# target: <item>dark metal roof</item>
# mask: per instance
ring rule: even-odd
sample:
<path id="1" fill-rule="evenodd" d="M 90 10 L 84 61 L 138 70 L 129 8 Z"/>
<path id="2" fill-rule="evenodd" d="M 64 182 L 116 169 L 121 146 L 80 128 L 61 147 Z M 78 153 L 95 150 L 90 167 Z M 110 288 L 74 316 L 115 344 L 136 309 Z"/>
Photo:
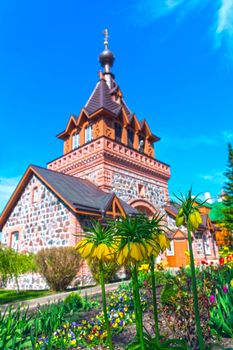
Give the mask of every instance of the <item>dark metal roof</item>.
<path id="1" fill-rule="evenodd" d="M 119 198 L 120 203 L 125 211 L 127 213 L 125 214 L 131 215 L 138 214 L 138 211 L 134 208 L 124 201 L 120 199 Z"/>
<path id="2" fill-rule="evenodd" d="M 86 105 L 85 104 L 85 108 L 90 115 L 101 108 L 105 108 L 113 113 L 118 115 L 122 107 L 121 105 L 114 101 L 111 95 L 110 90 L 105 80 L 101 79 L 97 84 Z"/>
<path id="3" fill-rule="evenodd" d="M 101 212 L 105 212 L 108 208 L 114 196 L 114 193 L 108 193 L 98 188 L 98 187 L 88 180 L 79 178 L 50 170 L 40 167 L 36 166 L 32 166 L 32 170 L 33 169 L 50 185 L 52 189 L 74 208 L 81 210 L 87 210 Z M 136 210 L 126 203 L 124 201 L 120 200 L 124 210 L 128 214 L 133 214 L 137 212 Z"/>
<path id="4" fill-rule="evenodd" d="M 165 207 L 165 210 L 170 212 L 175 216 L 177 215 L 180 205 L 178 204 L 175 205 L 171 203 L 170 205 Z"/>

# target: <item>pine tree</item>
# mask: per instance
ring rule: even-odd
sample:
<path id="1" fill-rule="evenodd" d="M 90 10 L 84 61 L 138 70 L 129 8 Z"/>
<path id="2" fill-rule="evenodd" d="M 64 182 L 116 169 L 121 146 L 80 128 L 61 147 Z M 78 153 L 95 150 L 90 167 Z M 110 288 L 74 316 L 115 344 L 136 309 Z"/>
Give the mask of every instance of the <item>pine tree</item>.
<path id="1" fill-rule="evenodd" d="M 224 217 L 222 221 L 223 226 L 228 230 L 230 238 L 231 245 L 233 245 L 233 149 L 231 144 L 229 142 L 228 147 L 228 158 L 227 169 L 225 173 L 224 174 L 227 178 L 223 188 L 224 188 L 224 195 L 223 202 L 224 206 L 222 211 Z"/>

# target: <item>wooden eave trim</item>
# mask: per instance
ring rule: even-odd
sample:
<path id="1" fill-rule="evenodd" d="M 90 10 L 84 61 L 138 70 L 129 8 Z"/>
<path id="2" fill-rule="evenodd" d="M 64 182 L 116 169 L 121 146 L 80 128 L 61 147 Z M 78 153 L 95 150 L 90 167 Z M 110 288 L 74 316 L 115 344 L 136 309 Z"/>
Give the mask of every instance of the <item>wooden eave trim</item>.
<path id="1" fill-rule="evenodd" d="M 181 237 L 176 237 L 175 238 L 176 234 L 181 233 L 185 239 L 189 238 L 187 236 L 182 230 L 179 229 L 178 228 L 174 234 L 173 239 L 175 240 L 184 239 Z"/>
<path id="2" fill-rule="evenodd" d="M 120 213 L 116 213 L 108 211 L 107 210 L 106 215 L 109 215 L 113 217 L 119 216 L 120 218 L 121 214 Z"/>
<path id="3" fill-rule="evenodd" d="M 105 213 L 108 215 L 113 214 L 113 216 L 119 215 L 120 217 L 121 215 L 125 217 L 126 215 L 125 211 L 122 206 L 119 200 L 115 194 L 114 193 L 112 197 L 109 201 L 105 209 Z M 120 215 L 119 213 L 116 213 L 116 204 L 120 211 Z M 113 209 L 112 213 L 111 211 L 108 211 L 108 209 L 111 205 Z"/>
<path id="4" fill-rule="evenodd" d="M 174 217 L 176 217 L 176 214 L 171 210 L 167 208 L 165 208 L 166 213 L 167 212 Z"/>
<path id="5" fill-rule="evenodd" d="M 126 215 L 126 213 L 117 196 L 115 194 L 114 200 L 113 198 L 113 203 L 115 200 L 115 205 L 116 203 L 121 213 L 121 215 L 125 217 Z"/>
<path id="6" fill-rule="evenodd" d="M 19 199 L 20 195 L 26 184 L 32 173 L 32 169 L 30 165 L 25 172 L 23 176 L 17 186 L 13 193 L 2 212 L 2 214 L 0 220 L 0 230 L 2 229 L 7 219 L 8 215 L 10 215 L 11 212 L 14 206 L 14 203 Z"/>
<path id="7" fill-rule="evenodd" d="M 79 127 L 79 125 L 80 125 L 83 118 L 84 117 L 86 117 L 87 120 L 91 119 L 90 118 L 86 111 L 84 110 L 86 109 L 82 109 L 77 119 L 76 126 Z"/>
<path id="8" fill-rule="evenodd" d="M 94 211 L 82 210 L 76 209 L 75 212 L 76 214 L 80 214 L 84 215 L 93 216 L 101 217 L 103 215 L 100 213 L 98 213 Z"/>
<path id="9" fill-rule="evenodd" d="M 211 230 L 209 231 L 213 231 L 214 233 L 215 229 L 214 226 L 212 222 L 209 217 L 208 215 L 207 222 L 207 227 Z"/>
<path id="10" fill-rule="evenodd" d="M 124 107 L 122 107 L 123 122 L 124 124 L 129 125 L 130 124 L 129 119 Z"/>
<path id="11" fill-rule="evenodd" d="M 153 134 L 148 138 L 152 141 L 155 142 L 157 142 L 161 140 L 161 138 Z"/>
<path id="12" fill-rule="evenodd" d="M 134 121 L 136 125 L 136 129 L 135 127 L 136 130 L 134 131 L 141 131 L 141 127 L 137 117 L 134 113 L 132 119 L 130 123 L 131 124 L 134 119 Z"/>
<path id="13" fill-rule="evenodd" d="M 74 212 L 76 213 L 90 215 L 101 216 L 101 213 L 97 213 L 96 211 L 86 210 L 80 210 L 73 206 L 58 192 L 32 167 L 34 166 L 29 166 L 16 188 L 8 203 L 7 204 L 2 213 L 0 221 L 0 228 L 1 230 L 7 220 L 7 218 L 10 214 L 14 207 L 22 192 L 31 176 L 34 174 L 40 179 L 42 183 L 54 193 L 64 204 Z"/>
<path id="14" fill-rule="evenodd" d="M 145 126 L 145 133 L 147 137 L 151 138 L 153 134 L 152 133 L 146 120 L 145 119 L 141 128 L 142 131 Z"/>
<path id="15" fill-rule="evenodd" d="M 57 138 L 63 139 L 64 140 L 69 133 L 70 125 L 72 121 L 74 123 L 74 127 L 76 127 L 76 120 L 74 116 L 75 115 L 71 115 L 67 124 L 65 131 L 62 132 L 57 135 Z"/>

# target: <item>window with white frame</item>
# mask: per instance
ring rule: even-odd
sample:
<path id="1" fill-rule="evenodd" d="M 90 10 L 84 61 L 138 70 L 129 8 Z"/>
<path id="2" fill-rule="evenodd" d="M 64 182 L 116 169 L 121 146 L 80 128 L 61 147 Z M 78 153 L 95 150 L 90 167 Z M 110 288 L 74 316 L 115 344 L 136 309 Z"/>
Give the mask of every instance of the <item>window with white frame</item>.
<path id="1" fill-rule="evenodd" d="M 197 254 L 204 254 L 204 248 L 203 241 L 203 237 L 201 232 L 197 232 L 195 235 L 196 241 L 196 250 Z"/>
<path id="2" fill-rule="evenodd" d="M 16 231 L 12 233 L 11 236 L 11 248 L 15 250 L 16 251 L 18 251 L 19 236 L 19 232 L 17 231 Z"/>
<path id="3" fill-rule="evenodd" d="M 166 251 L 166 255 L 169 256 L 174 256 L 174 240 L 170 240 L 170 248 L 167 248 Z"/>
<path id="4" fill-rule="evenodd" d="M 90 125 L 86 127 L 85 130 L 85 143 L 92 141 L 92 126 Z"/>
<path id="5" fill-rule="evenodd" d="M 204 250 L 206 255 L 211 255 L 210 240 L 208 237 L 209 236 L 204 235 L 203 237 L 204 245 Z"/>
<path id="6" fill-rule="evenodd" d="M 80 137 L 79 133 L 75 133 L 74 135 L 73 133 L 72 140 L 72 148 L 73 150 L 79 147 L 80 145 Z"/>

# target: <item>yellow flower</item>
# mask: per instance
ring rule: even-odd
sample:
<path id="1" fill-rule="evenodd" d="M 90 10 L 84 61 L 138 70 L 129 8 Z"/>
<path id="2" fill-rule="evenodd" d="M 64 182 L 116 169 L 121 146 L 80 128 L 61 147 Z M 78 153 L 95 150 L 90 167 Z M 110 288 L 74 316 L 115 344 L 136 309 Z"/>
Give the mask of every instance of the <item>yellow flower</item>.
<path id="1" fill-rule="evenodd" d="M 168 248 L 170 248 L 170 241 L 164 234 L 160 234 L 158 237 L 160 247 L 162 251 L 163 251 Z"/>
<path id="2" fill-rule="evenodd" d="M 142 261 L 147 258 L 148 253 L 147 253 L 146 249 L 142 243 L 135 242 L 131 242 L 126 244 L 125 245 L 118 253 L 117 260 L 118 264 L 122 265 L 126 262 L 128 261 L 131 262 L 137 262 Z"/>
<path id="3" fill-rule="evenodd" d="M 84 239 L 78 243 L 76 247 L 76 248 L 84 259 L 90 258 L 93 259 L 97 259 L 97 260 L 106 262 L 114 259 L 114 256 L 115 252 L 113 248 L 109 246 L 104 243 L 99 243 L 101 244 L 96 245 L 93 243 L 88 241 L 88 239 Z"/>
<path id="4" fill-rule="evenodd" d="M 76 345 L 76 340 L 74 339 L 72 340 L 71 340 L 70 344 L 72 345 Z"/>
<path id="5" fill-rule="evenodd" d="M 149 269 L 149 264 L 142 264 L 139 268 L 138 270 L 141 271 L 148 271 Z"/>

